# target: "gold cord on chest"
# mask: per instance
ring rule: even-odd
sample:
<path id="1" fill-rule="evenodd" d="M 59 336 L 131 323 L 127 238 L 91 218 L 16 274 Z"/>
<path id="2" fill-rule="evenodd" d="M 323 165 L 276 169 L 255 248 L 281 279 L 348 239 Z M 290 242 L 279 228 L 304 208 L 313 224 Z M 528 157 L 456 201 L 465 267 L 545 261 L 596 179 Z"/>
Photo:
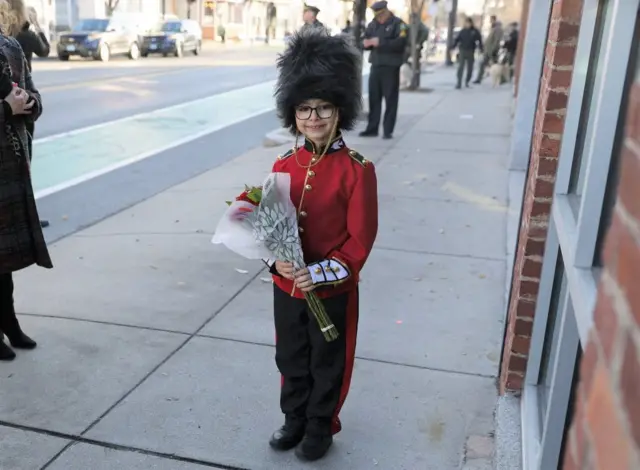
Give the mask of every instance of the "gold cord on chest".
<path id="1" fill-rule="evenodd" d="M 337 131 L 338 119 L 336 116 L 327 145 L 324 146 L 324 149 L 321 155 L 317 157 L 313 155 L 308 165 L 301 164 L 298 158 L 298 143 L 299 133 L 296 133 L 296 139 L 294 153 L 295 160 L 299 167 L 307 170 L 302 188 L 302 192 L 297 210 L 297 216 L 298 224 L 300 221 L 300 215 L 304 200 L 305 193 L 308 189 L 308 182 L 309 178 L 312 174 L 316 175 L 310 169 L 321 161 L 327 153 L 331 143 L 335 137 Z M 293 296 L 296 288 L 294 283 L 291 294 L 289 295 Z"/>

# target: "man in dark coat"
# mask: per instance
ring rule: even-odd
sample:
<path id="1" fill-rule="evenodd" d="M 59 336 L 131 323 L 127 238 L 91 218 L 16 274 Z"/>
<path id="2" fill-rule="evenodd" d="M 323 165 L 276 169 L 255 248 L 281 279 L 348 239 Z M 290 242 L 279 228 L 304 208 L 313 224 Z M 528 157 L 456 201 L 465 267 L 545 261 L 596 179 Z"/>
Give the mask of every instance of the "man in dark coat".
<path id="1" fill-rule="evenodd" d="M 400 81 L 400 69 L 405 60 L 408 27 L 403 21 L 388 10 L 386 1 L 379 1 L 370 6 L 375 14 L 375 18 L 367 27 L 363 44 L 364 48 L 371 51 L 369 61 L 372 65 L 369 77 L 369 112 L 367 128 L 359 135 L 363 137 L 374 137 L 378 135 L 383 97 L 385 101 L 385 113 L 383 123 L 383 138 L 388 139 L 392 138 L 396 122 L 399 97 Z"/>
<path id="2" fill-rule="evenodd" d="M 303 15 L 304 24 L 300 30 L 303 31 L 309 29 L 317 29 L 326 32 L 326 27 L 316 18 L 320 11 L 317 7 L 305 4 Z"/>
<path id="3" fill-rule="evenodd" d="M 9 75 L 15 87 L 3 101 L 0 107 L 0 141 L 12 144 L 0 146 L 0 332 L 7 336 L 13 347 L 23 349 L 33 349 L 37 344 L 22 332 L 16 316 L 13 300 L 13 282 L 12 273 L 35 264 L 50 269 L 52 264 L 40 225 L 31 181 L 30 160 L 26 122 L 36 120 L 42 112 L 42 104 L 40 96 L 33 83 L 21 48 L 15 38 L 0 35 L 0 64 L 3 75 Z M 0 334 L 0 360 L 12 360 L 16 355 L 2 340 Z"/>
<path id="4" fill-rule="evenodd" d="M 481 34 L 475 27 L 472 19 L 467 17 L 464 28 L 458 34 L 454 41 L 453 48 L 458 48 L 459 52 L 458 57 L 457 82 L 456 88 L 460 90 L 462 82 L 463 72 L 466 66 L 466 73 L 465 84 L 468 88 L 472 77 L 476 50 L 477 49 L 483 50 L 483 46 Z"/>

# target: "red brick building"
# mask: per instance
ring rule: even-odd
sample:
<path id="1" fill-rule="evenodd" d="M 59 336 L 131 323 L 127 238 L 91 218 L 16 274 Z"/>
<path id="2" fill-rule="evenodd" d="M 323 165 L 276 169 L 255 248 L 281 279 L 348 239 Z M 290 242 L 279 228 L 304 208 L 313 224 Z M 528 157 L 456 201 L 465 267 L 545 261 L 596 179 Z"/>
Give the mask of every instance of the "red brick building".
<path id="1" fill-rule="evenodd" d="M 511 170 L 524 172 L 524 191 L 515 253 L 500 378 L 500 391 L 521 393 L 524 469 L 531 470 L 573 469 L 622 470 L 640 469 L 640 119 L 639 0 L 530 0 L 523 15 Z"/>

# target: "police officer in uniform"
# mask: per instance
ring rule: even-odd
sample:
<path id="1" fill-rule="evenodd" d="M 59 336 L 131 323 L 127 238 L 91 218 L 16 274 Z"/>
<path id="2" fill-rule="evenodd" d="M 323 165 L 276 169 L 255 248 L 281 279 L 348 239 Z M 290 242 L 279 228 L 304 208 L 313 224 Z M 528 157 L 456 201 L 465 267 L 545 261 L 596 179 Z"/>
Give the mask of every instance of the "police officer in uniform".
<path id="1" fill-rule="evenodd" d="M 303 14 L 304 25 L 302 26 L 301 31 L 305 31 L 309 29 L 316 29 L 321 31 L 326 32 L 326 28 L 321 22 L 317 20 L 317 16 L 320 11 L 317 7 L 305 4 Z"/>
<path id="2" fill-rule="evenodd" d="M 404 62 L 407 40 L 408 27 L 403 21 L 388 10 L 386 1 L 378 1 L 371 6 L 375 14 L 375 18 L 367 27 L 363 44 L 364 48 L 371 51 L 369 60 L 372 65 L 369 78 L 369 114 L 367 128 L 359 135 L 363 137 L 377 137 L 381 117 L 382 105 L 382 99 L 385 99 L 385 113 L 383 123 L 383 138 L 388 139 L 392 138 L 396 121 L 400 84 L 400 68 Z"/>

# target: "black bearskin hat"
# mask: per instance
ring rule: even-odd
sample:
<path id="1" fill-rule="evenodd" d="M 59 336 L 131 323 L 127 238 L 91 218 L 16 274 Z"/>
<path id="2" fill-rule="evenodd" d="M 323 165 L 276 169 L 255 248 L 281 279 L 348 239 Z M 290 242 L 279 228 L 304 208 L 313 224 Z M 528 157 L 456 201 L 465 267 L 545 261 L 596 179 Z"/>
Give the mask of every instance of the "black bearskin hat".
<path id="1" fill-rule="evenodd" d="M 362 91 L 361 58 L 360 52 L 344 38 L 337 36 L 329 36 L 321 30 L 312 28 L 305 28 L 294 34 L 285 52 L 278 57 L 277 64 L 279 72 L 275 93 L 278 115 L 284 126 L 293 133 L 297 131 L 295 119 L 295 107 L 306 100 L 319 99 L 333 104 L 339 111 L 338 130 L 351 130 L 355 125 L 362 107 Z"/>

